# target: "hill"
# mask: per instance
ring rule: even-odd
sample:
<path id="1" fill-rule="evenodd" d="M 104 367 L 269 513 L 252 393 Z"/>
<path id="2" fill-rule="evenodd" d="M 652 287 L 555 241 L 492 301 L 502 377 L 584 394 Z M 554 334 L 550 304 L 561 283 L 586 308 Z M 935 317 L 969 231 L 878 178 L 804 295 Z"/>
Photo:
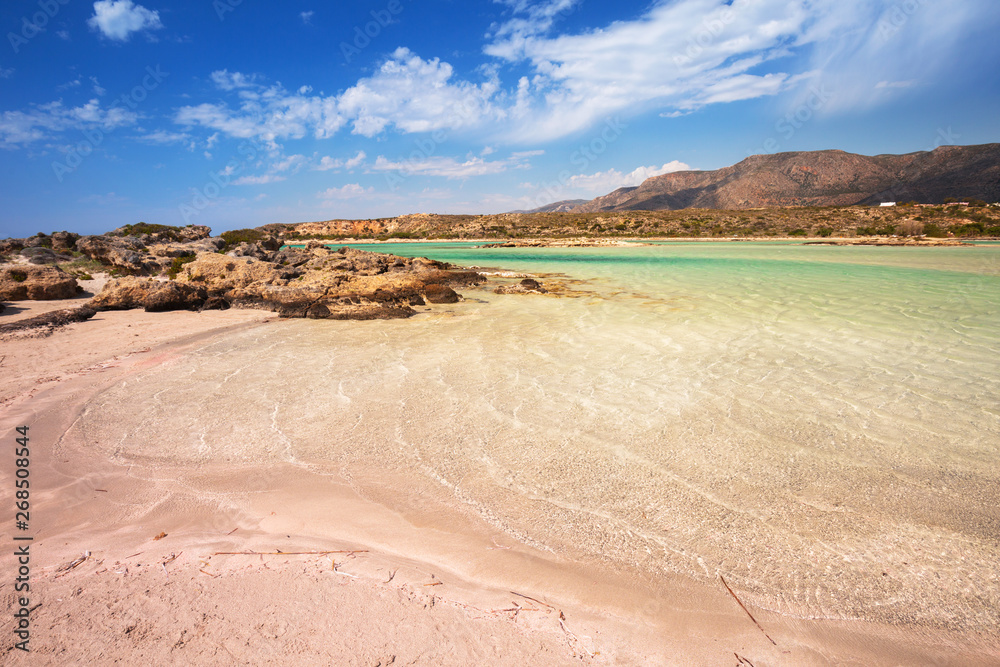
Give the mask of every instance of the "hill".
<path id="1" fill-rule="evenodd" d="M 754 155 L 732 166 L 712 171 L 675 172 L 649 178 L 637 187 L 622 188 L 574 208 L 573 212 L 656 210 L 676 210 L 689 208 L 734 210 L 755 208 L 870 205 L 886 201 L 915 201 L 920 203 L 939 204 L 950 198 L 965 200 L 974 199 L 996 202 L 1000 199 L 1000 143 L 974 146 L 943 146 L 932 151 L 895 155 L 867 156 L 832 150 Z"/>

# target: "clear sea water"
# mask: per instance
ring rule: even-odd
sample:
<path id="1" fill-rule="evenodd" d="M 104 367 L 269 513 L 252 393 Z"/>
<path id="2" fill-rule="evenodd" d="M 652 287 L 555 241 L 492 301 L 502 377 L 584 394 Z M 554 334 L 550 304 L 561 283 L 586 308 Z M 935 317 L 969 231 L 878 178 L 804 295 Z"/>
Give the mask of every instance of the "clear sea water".
<path id="1" fill-rule="evenodd" d="M 530 273 L 563 290 L 556 295 L 496 295 L 487 290 L 465 289 L 466 301 L 398 322 L 285 321 L 274 327 L 227 337 L 199 350 L 178 369 L 202 388 L 190 422 L 147 442 L 141 456 L 182 461 L 288 459 L 360 478 L 358 471 L 376 467 L 412 475 L 414 487 L 447 494 L 509 536 L 549 551 L 649 577 L 668 572 L 706 580 L 722 574 L 753 604 L 797 617 L 876 620 L 969 630 L 993 630 L 1000 620 L 1000 246 L 921 248 L 840 247 L 742 243 L 674 243 L 622 248 L 477 249 L 462 243 L 377 245 L 379 251 Z M 95 423 L 132 424 L 133 433 L 166 421 L 171 405 L 192 400 L 181 388 L 165 389 L 154 372 L 106 395 L 92 410 Z M 128 415 L 120 405 L 143 405 L 143 391 L 164 407 Z M 128 437 L 110 445 L 128 458 Z M 232 381 L 254 391 L 227 392 Z M 377 488 L 361 489 L 385 503 Z"/>

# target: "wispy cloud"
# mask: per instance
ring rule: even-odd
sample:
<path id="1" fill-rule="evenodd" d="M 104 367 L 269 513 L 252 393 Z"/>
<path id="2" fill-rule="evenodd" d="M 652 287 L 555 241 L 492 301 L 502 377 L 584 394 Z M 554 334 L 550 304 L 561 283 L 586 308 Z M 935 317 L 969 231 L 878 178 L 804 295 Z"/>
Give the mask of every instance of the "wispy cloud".
<path id="1" fill-rule="evenodd" d="M 571 176 L 566 182 L 566 187 L 575 190 L 583 191 L 590 194 L 603 194 L 622 187 L 637 186 L 647 179 L 651 177 L 673 172 L 690 170 L 690 166 L 677 160 L 658 166 L 641 166 L 626 174 L 614 169 L 588 174 L 580 174 Z"/>
<path id="2" fill-rule="evenodd" d="M 284 181 L 286 180 L 286 177 L 273 174 L 264 174 L 266 175 L 252 176 L 243 176 L 233 181 L 233 185 L 261 185 Z"/>
<path id="3" fill-rule="evenodd" d="M 26 112 L 20 111 L 7 111 L 0 114 L 0 147 L 11 148 L 53 138 L 59 133 L 69 130 L 81 130 L 97 128 L 105 131 L 133 124 L 138 120 L 138 114 L 119 107 L 102 108 L 99 100 L 95 98 L 80 106 L 66 108 L 60 100 L 37 106 Z"/>
<path id="4" fill-rule="evenodd" d="M 346 160 L 340 159 L 335 159 L 325 155 L 314 168 L 314 170 L 321 171 L 325 171 L 344 168 L 348 170 L 356 168 L 362 164 L 368 155 L 363 151 L 359 151 L 355 156 Z"/>
<path id="5" fill-rule="evenodd" d="M 163 27 L 159 17 L 159 12 L 150 10 L 140 5 L 134 5 L 132 0 L 100 0 L 94 3 L 94 15 L 88 21 L 88 25 L 109 39 L 117 41 L 127 41 L 133 33 L 146 30 L 155 30 Z"/>
<path id="6" fill-rule="evenodd" d="M 364 197 L 368 196 L 374 193 L 374 187 L 365 188 L 357 183 L 351 183 L 338 188 L 334 187 L 329 188 L 317 194 L 318 198 L 330 200 L 331 199 L 350 199 Z"/>
<path id="7" fill-rule="evenodd" d="M 310 25 L 312 21 L 312 17 L 314 16 L 315 12 L 311 10 L 307 11 L 302 11 L 299 15 L 302 21 L 306 25 Z"/>
<path id="8" fill-rule="evenodd" d="M 443 156 L 430 156 L 407 160 L 401 160 L 393 161 L 382 156 L 378 156 L 372 169 L 379 172 L 397 172 L 407 175 L 439 176 L 451 179 L 458 179 L 502 173 L 513 167 L 525 166 L 521 158 L 514 157 L 504 160 L 488 161 L 480 157 L 470 157 L 461 162 L 454 158 Z"/>

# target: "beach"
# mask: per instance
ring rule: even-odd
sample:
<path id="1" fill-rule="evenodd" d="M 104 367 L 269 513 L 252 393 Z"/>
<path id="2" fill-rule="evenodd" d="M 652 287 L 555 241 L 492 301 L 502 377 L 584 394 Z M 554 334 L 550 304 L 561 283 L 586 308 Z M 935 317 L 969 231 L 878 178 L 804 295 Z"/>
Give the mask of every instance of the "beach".
<path id="1" fill-rule="evenodd" d="M 315 659 L 341 664 L 728 664 L 992 664 L 997 654 L 998 497 L 995 326 L 999 322 L 997 248 L 835 248 L 764 244 L 670 244 L 639 248 L 469 248 L 469 244 L 399 244 L 381 250 L 537 275 L 553 294 L 494 295 L 492 285 L 460 289 L 466 300 L 401 321 L 284 320 L 264 311 L 105 312 L 42 337 L 4 340 L 3 433 L 27 424 L 31 438 L 33 615 L 31 657 L 5 646 L 11 664 L 64 664 L 67 660 L 282 664 Z M 22 301 L 20 317 L 67 304 Z M 14 605 L 9 582 L 3 581 L 5 604 Z"/>

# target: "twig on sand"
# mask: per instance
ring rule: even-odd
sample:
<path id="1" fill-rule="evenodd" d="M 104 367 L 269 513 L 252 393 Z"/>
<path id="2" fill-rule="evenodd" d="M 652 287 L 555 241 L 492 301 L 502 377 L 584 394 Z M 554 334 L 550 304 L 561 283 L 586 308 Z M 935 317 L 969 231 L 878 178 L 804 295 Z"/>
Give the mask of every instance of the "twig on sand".
<path id="1" fill-rule="evenodd" d="M 91 551 L 86 551 L 83 555 L 74 560 L 64 564 L 57 568 L 56 573 L 62 573 L 56 575 L 57 578 L 77 567 L 89 559 L 91 555 Z"/>
<path id="2" fill-rule="evenodd" d="M 203 569 L 198 570 L 202 573 L 214 578 L 221 576 L 222 575 L 217 574 L 213 574 L 208 572 Z"/>
<path id="3" fill-rule="evenodd" d="M 745 658 L 734 652 L 734 654 L 738 660 L 737 667 L 741 667 L 745 665 L 749 667 L 754 667 L 753 663 L 749 660 Z"/>
<path id="4" fill-rule="evenodd" d="M 436 586 L 441 585 L 444 583 L 442 582 L 439 581 L 431 583 L 425 584 L 424 585 L 425 587 L 430 586 Z"/>
<path id="5" fill-rule="evenodd" d="M 256 552 L 252 551 L 232 552 L 216 552 L 212 554 L 213 556 L 222 555 L 257 555 L 261 556 L 266 555 L 324 555 L 341 553 L 346 554 L 367 553 L 367 550 L 337 550 L 335 551 L 318 551 L 296 552 L 284 552 L 280 551 L 270 552 Z"/>
<path id="6" fill-rule="evenodd" d="M 753 616 L 729 586 L 720 573 L 719 578 L 729 593 L 753 622 L 773 645 L 777 646 L 776 642 L 769 636 L 757 620 Z"/>
<path id="7" fill-rule="evenodd" d="M 394 578 L 398 570 L 398 567 L 396 570 L 392 570 L 389 576 L 389 577 L 385 583 L 390 583 Z"/>
<path id="8" fill-rule="evenodd" d="M 233 530 L 226 534 L 228 535 L 226 536 L 231 535 L 238 530 L 238 527 L 237 527 L 233 529 Z"/>
<path id="9" fill-rule="evenodd" d="M 332 569 L 335 574 L 338 574 L 343 576 L 347 576 L 351 578 L 359 578 L 355 575 L 344 572 L 340 572 L 338 569 L 338 566 L 335 559 L 331 559 L 331 563 Z"/>
<path id="10" fill-rule="evenodd" d="M 550 605 L 532 597 L 512 591 L 508 591 L 512 594 L 522 598 L 530 600 L 537 603 L 554 610 L 556 608 Z"/>
<path id="11" fill-rule="evenodd" d="M 574 640 L 579 647 L 588 657 L 593 658 L 594 654 L 590 653 L 583 645 L 580 639 L 565 626 L 565 615 L 561 610 L 559 613 L 559 623 L 561 628 L 567 637 L 567 642 L 571 649 L 575 652 L 576 648 L 572 645 Z"/>

